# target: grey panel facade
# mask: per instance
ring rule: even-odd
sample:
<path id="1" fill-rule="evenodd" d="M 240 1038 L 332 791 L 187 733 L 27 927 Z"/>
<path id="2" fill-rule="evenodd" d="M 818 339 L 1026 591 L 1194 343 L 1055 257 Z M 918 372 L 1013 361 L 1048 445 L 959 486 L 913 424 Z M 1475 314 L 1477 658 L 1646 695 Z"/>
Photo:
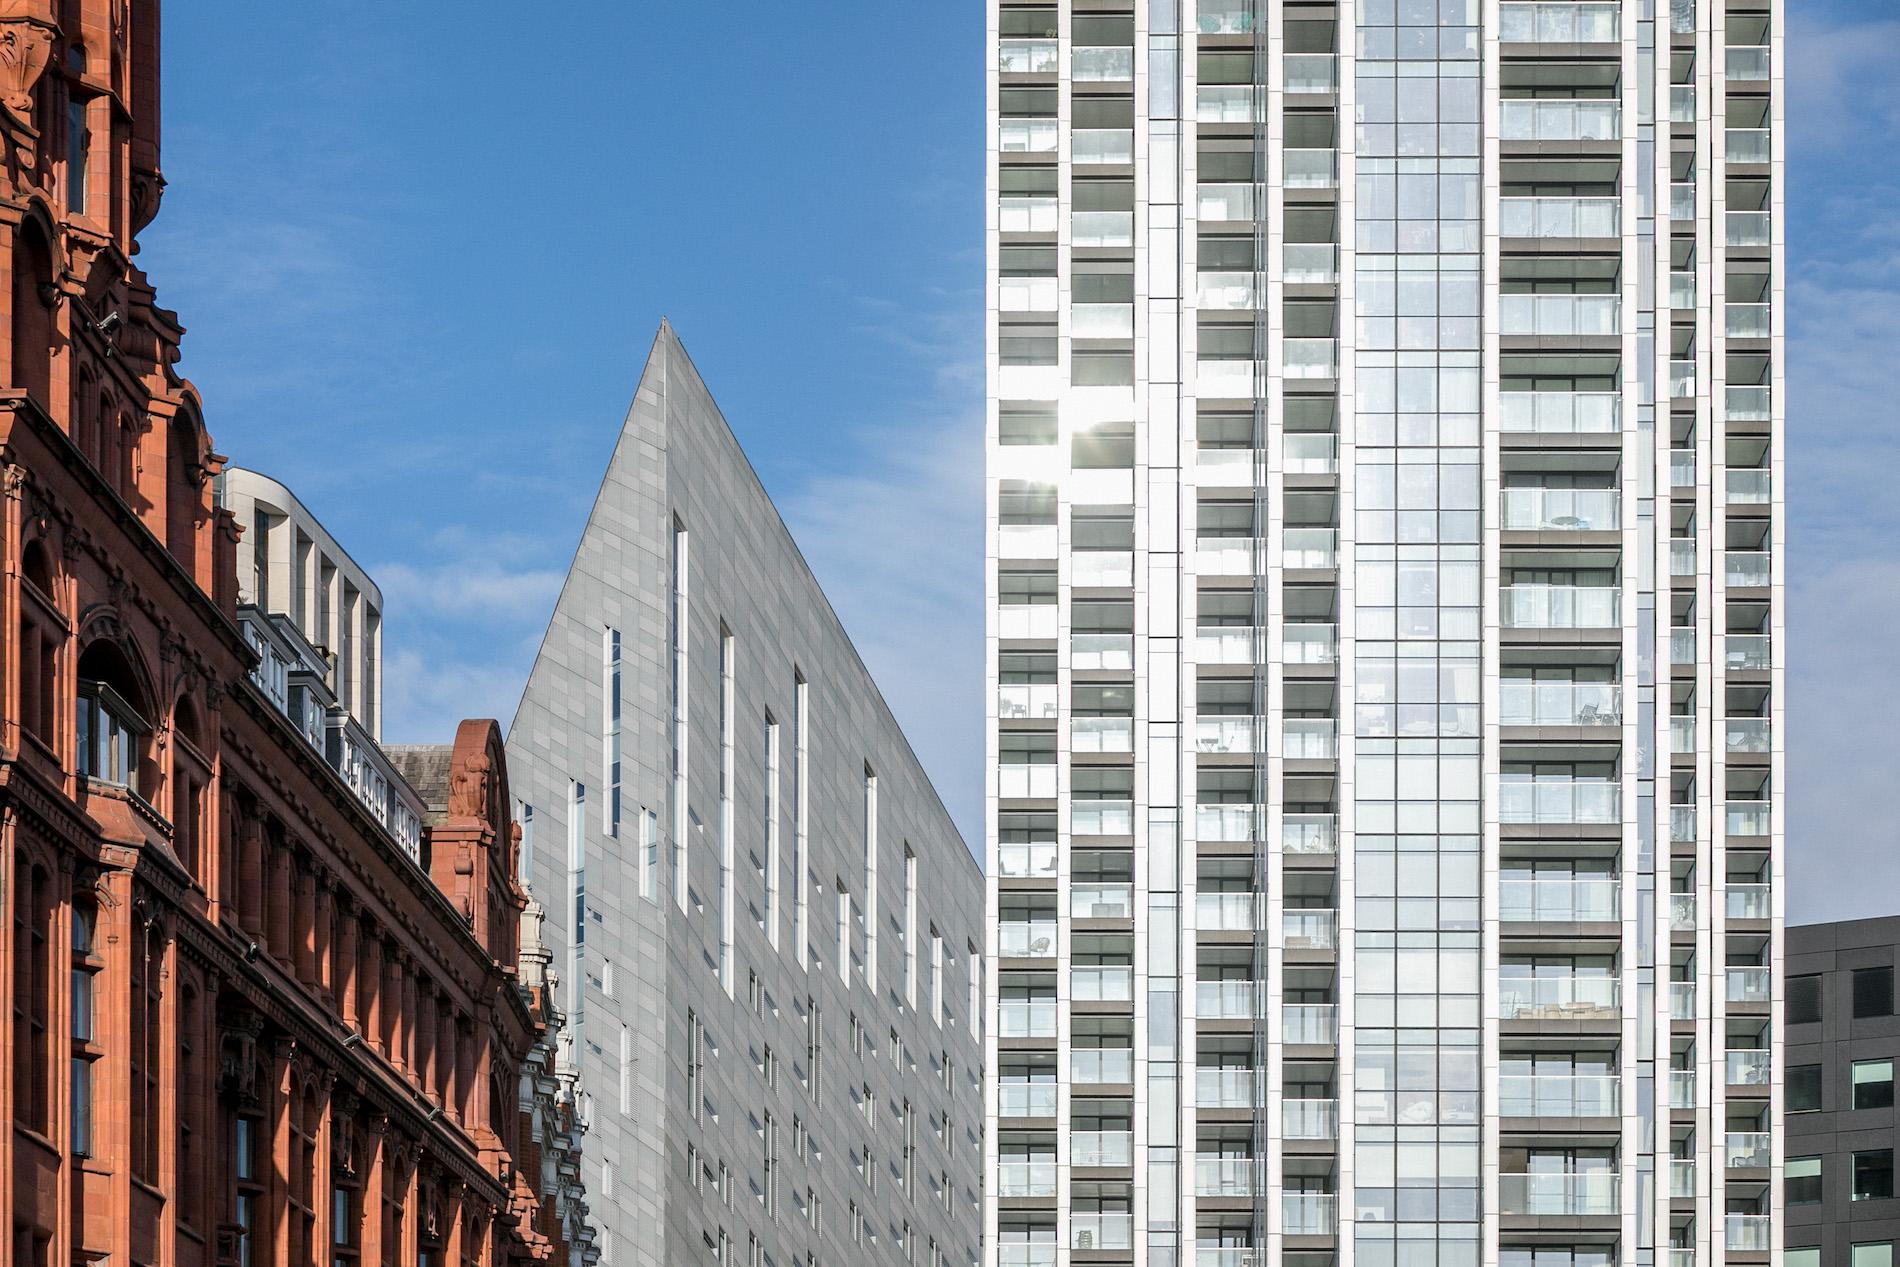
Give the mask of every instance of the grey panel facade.
<path id="1" fill-rule="evenodd" d="M 1894 1150 L 1896 1117 L 1892 1093 L 1864 1095 L 1870 1106 L 1855 1108 L 1854 1066 L 1900 1061 L 1900 1021 L 1889 1002 L 1884 1014 L 1855 1015 L 1855 971 L 1884 970 L 1890 983 L 1900 953 L 1900 917 L 1789 927 L 1786 970 L 1791 1004 L 1786 1043 L 1789 1106 L 1785 1117 L 1786 1153 L 1790 1175 L 1784 1244 L 1790 1267 L 1797 1267 L 1797 1250 L 1819 1250 L 1804 1267 L 1849 1267 L 1860 1245 L 1862 1267 L 1892 1260 L 1893 1246 L 1900 1241 L 1900 1199 L 1855 1196 L 1855 1154 Z M 1816 1158 L 1820 1161 L 1819 1201 L 1798 1200 L 1796 1173 L 1802 1161 Z M 1819 1020 L 1798 1020 L 1794 1001 L 1812 991 L 1818 993 Z M 1815 1100 L 1795 1098 L 1818 1072 L 1819 1108 L 1805 1108 Z"/>
<path id="2" fill-rule="evenodd" d="M 510 771 L 526 833 L 523 869 L 544 906 L 589 1113 L 587 1184 L 608 1267 L 669 1263 L 974 1263 L 979 1248 L 982 1139 L 980 1009 L 982 880 L 975 863 L 674 332 L 661 326 L 508 736 Z"/>

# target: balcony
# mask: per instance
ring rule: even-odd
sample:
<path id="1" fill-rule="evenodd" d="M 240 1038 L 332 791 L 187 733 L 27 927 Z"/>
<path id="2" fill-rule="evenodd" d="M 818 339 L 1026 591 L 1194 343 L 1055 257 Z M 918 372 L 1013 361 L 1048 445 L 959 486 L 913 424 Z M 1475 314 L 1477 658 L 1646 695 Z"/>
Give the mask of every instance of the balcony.
<path id="1" fill-rule="evenodd" d="M 1620 491 L 1612 488 L 1565 488 L 1513 487 L 1502 490 L 1502 527 L 1507 530 L 1552 531 L 1614 531 L 1620 528 Z"/>
<path id="2" fill-rule="evenodd" d="M 1336 664 L 1338 657 L 1338 643 L 1337 626 L 1333 624 L 1290 623 L 1283 626 L 1282 637 L 1282 658 L 1286 664 Z"/>
<path id="3" fill-rule="evenodd" d="M 1620 101 L 1609 100 L 1550 99 L 1511 98 L 1501 101 L 1501 139 L 1507 141 L 1561 142 L 1579 141 L 1615 141 L 1621 138 Z"/>
<path id="4" fill-rule="evenodd" d="M 1073 586 L 1085 588 L 1129 588 L 1133 582 L 1133 556 L 1131 552 L 1100 550 L 1075 550 L 1070 557 L 1070 581 Z"/>
<path id="5" fill-rule="evenodd" d="M 1334 53 L 1285 53 L 1283 57 L 1284 91 L 1293 94 L 1323 94 L 1335 92 L 1338 86 L 1337 59 Z"/>
<path id="6" fill-rule="evenodd" d="M 1072 835 L 1099 836 L 1128 836 L 1132 834 L 1133 814 L 1132 803 L 1124 800 L 1095 800 L 1071 799 L 1070 815 Z"/>
<path id="7" fill-rule="evenodd" d="M 1672 1200 L 1694 1200 L 1696 1196 L 1697 1180 L 1697 1171 L 1694 1159 L 1680 1158 L 1670 1158 L 1669 1163 L 1669 1194 Z"/>
<path id="8" fill-rule="evenodd" d="M 1500 687 L 1500 724 L 1507 726 L 1616 726 L 1621 724 L 1621 689 L 1618 683 L 1504 678 Z"/>
<path id="9" fill-rule="evenodd" d="M 1725 1052 L 1725 1083 L 1730 1086 L 1753 1086 L 1768 1087 L 1771 1082 L 1771 1069 L 1770 1052 L 1765 1049 L 1730 1049 Z"/>
<path id="10" fill-rule="evenodd" d="M 1668 391 L 1670 399 L 1687 399 L 1696 396 L 1696 372 L 1694 362 L 1689 360 L 1671 360 L 1668 367 Z"/>
<path id="11" fill-rule="evenodd" d="M 1059 1246 L 1053 1244 L 1004 1242 L 997 1245 L 997 1267 L 1056 1267 L 1059 1255 Z"/>
<path id="12" fill-rule="evenodd" d="M 998 686 L 998 716 L 1003 720 L 1054 719 L 1059 713 L 1059 692 L 1055 683 L 1005 683 Z"/>
<path id="13" fill-rule="evenodd" d="M 1609 1170 L 1583 1173 L 1504 1173 L 1499 1176 L 1499 1211 L 1506 1216 L 1564 1217 L 1596 1217 L 1613 1216 L 1619 1213 L 1619 1175 Z"/>
<path id="14" fill-rule="evenodd" d="M 1261 453 L 1252 447 L 1218 448 L 1202 446 L 1195 450 L 1195 470 L 1197 481 L 1203 485 L 1232 486 L 1252 486 L 1261 472 Z"/>
<path id="15" fill-rule="evenodd" d="M 998 637 L 1014 640 L 1048 640 L 1057 637 L 1059 614 L 1057 606 L 1052 603 L 1017 603 L 1003 602 L 997 609 Z"/>
<path id="16" fill-rule="evenodd" d="M 1287 475 L 1336 474 L 1338 467 L 1338 442 L 1335 434 L 1319 432 L 1290 432 L 1283 435 L 1284 470 Z"/>
<path id="17" fill-rule="evenodd" d="M 1058 145 L 1059 123 L 1055 118 L 1016 118 L 1006 117 L 999 120 L 999 148 L 1004 153 L 1055 153 Z"/>
<path id="18" fill-rule="evenodd" d="M 1054 998 L 1017 999 L 1004 998 L 998 1002 L 998 1036 L 1002 1038 L 1023 1039 L 1053 1039 L 1057 1036 L 1058 1004 Z"/>
<path id="19" fill-rule="evenodd" d="M 1133 162 L 1133 134 L 1131 130 L 1117 129 L 1074 129 L 1071 133 L 1072 161 L 1077 164 L 1100 164 L 1127 165 Z"/>
<path id="20" fill-rule="evenodd" d="M 1725 49 L 1725 77 L 1730 83 L 1769 82 L 1771 78 L 1770 48 L 1764 45 L 1758 46 L 1747 45 L 1743 46 L 1730 46 Z"/>
<path id="21" fill-rule="evenodd" d="M 1263 631 L 1256 627 L 1241 626 L 1203 628 L 1196 633 L 1195 654 L 1198 663 L 1205 665 L 1249 665 L 1262 658 Z M 1221 719 L 1222 724 L 1231 719 Z M 1211 719 L 1202 719 L 1204 724 Z"/>
<path id="22" fill-rule="evenodd" d="M 998 1086 L 998 1112 L 1001 1117 L 1022 1118 L 1054 1118 L 1058 1112 L 1059 1086 L 1052 1082 L 1037 1082 L 1023 1083 L 1001 1082 Z"/>
<path id="23" fill-rule="evenodd" d="M 1672 271 L 1669 275 L 1669 305 L 1672 309 L 1693 310 L 1697 305 L 1697 288 L 1695 274 L 1691 271 Z"/>
<path id="24" fill-rule="evenodd" d="M 1283 188 L 1288 189 L 1331 189 L 1337 187 L 1337 151 L 1330 148 L 1288 148 L 1283 151 Z"/>
<path id="25" fill-rule="evenodd" d="M 1337 815 L 1329 813 L 1286 813 L 1282 819 L 1281 846 L 1284 854 L 1331 855 L 1337 852 Z"/>
<path id="26" fill-rule="evenodd" d="M 1132 212 L 1108 211 L 1073 211 L 1071 215 L 1071 246 L 1079 248 L 1116 248 L 1129 247 L 1133 245 L 1134 217 Z"/>
<path id="27" fill-rule="evenodd" d="M 1202 536 L 1196 539 L 1195 569 L 1201 576 L 1251 576 L 1263 565 L 1264 554 L 1262 542 L 1255 538 Z"/>
<path id="28" fill-rule="evenodd" d="M 1607 1118 L 1621 1114 L 1620 1081 L 1617 1075 L 1504 1075 L 1499 1078 L 1499 1113 L 1505 1117 Z"/>
<path id="29" fill-rule="evenodd" d="M 1254 0 L 1200 0 L 1196 7 L 1198 32 L 1202 34 L 1251 34 L 1254 30 Z"/>
<path id="30" fill-rule="evenodd" d="M 1613 922 L 1621 919 L 1620 884 L 1615 878 L 1566 878 L 1501 879 L 1499 886 L 1499 918 L 1506 922 L 1539 923 L 1560 923 Z"/>
<path id="31" fill-rule="evenodd" d="M 1284 1192 L 1282 1196 L 1282 1232 L 1290 1236 L 1332 1236 L 1337 1232 L 1337 1199 L 1335 1194 L 1322 1192 Z"/>
<path id="32" fill-rule="evenodd" d="M 1256 1105 L 1259 1073 L 1250 1067 L 1224 1067 L 1202 1066 L 1196 1070 L 1196 1106 L 1201 1109 L 1250 1110 Z"/>
<path id="33" fill-rule="evenodd" d="M 1769 469 L 1746 468 L 1728 468 L 1725 473 L 1725 487 L 1726 499 L 1730 505 L 1766 505 L 1772 501 L 1772 473 Z"/>
<path id="34" fill-rule="evenodd" d="M 1205 1020 L 1251 1020 L 1256 1014 L 1256 982 L 1249 979 L 1213 979 L 1196 981 L 1195 997 L 1196 1017 Z"/>
<path id="35" fill-rule="evenodd" d="M 1233 892 L 1219 892 L 1201 891 L 1195 897 L 1195 929 L 1204 932 L 1250 932 L 1258 927 L 1261 896 L 1251 891 Z"/>
<path id="36" fill-rule="evenodd" d="M 1257 384 L 1261 381 L 1260 363 L 1250 360 L 1232 360 L 1208 359 L 1196 361 L 1196 390 L 1199 395 L 1206 398 L 1244 399 L 1254 396 Z"/>
<path id="37" fill-rule="evenodd" d="M 1772 242 L 1772 226 L 1769 212 L 1757 211 L 1727 211 L 1725 215 L 1725 242 L 1728 247 L 1769 247 Z"/>
<path id="38" fill-rule="evenodd" d="M 1251 124 L 1258 120 L 1259 112 L 1256 106 L 1256 93 L 1253 85 L 1202 85 L 1196 89 L 1196 121 L 1205 124 Z"/>
<path id="39" fill-rule="evenodd" d="M 1696 895 L 1691 892 L 1673 892 L 1668 895 L 1670 919 L 1670 927 L 1672 931 L 1692 931 L 1698 927 L 1698 904 Z"/>
<path id="40" fill-rule="evenodd" d="M 1073 1002 L 1092 1002 L 1128 1003 L 1133 1001 L 1133 967 L 1122 965 L 1079 965 L 1071 968 L 1070 979 L 1070 997 Z"/>
<path id="41" fill-rule="evenodd" d="M 1728 1252 L 1770 1253 L 1773 1247 L 1773 1239 L 1770 1216 L 1759 1214 L 1742 1214 L 1730 1213 L 1725 1216 L 1724 1244 Z"/>
<path id="42" fill-rule="evenodd" d="M 1288 718 L 1283 721 L 1282 754 L 1286 760 L 1331 760 L 1338 756 L 1338 722 L 1331 718 Z"/>
<path id="43" fill-rule="evenodd" d="M 1668 93 L 1669 121 L 1673 123 L 1693 124 L 1697 121 L 1696 92 L 1694 85 L 1671 85 Z M 1677 202 L 1672 198 L 1670 215 L 1672 219 L 1693 219 L 1693 207 L 1684 215 L 1677 215 Z"/>
<path id="44" fill-rule="evenodd" d="M 1725 552 L 1725 584 L 1731 588 L 1766 588 L 1771 584 L 1772 574 L 1771 556 L 1764 552 L 1730 550 Z"/>
<path id="45" fill-rule="evenodd" d="M 1730 755 L 1765 754 L 1772 752 L 1771 719 L 1764 717 L 1731 717 L 1724 720 L 1725 751 Z"/>
<path id="46" fill-rule="evenodd" d="M 1057 796 L 1058 767 L 1052 763 L 1039 764 L 1002 764 L 998 766 L 998 795 L 1006 799 L 1049 799 Z"/>
<path id="47" fill-rule="evenodd" d="M 1006 234 L 1053 234 L 1057 232 L 1059 221 L 1059 200 L 1055 197 L 1005 195 L 999 199 L 999 231 Z"/>
<path id="48" fill-rule="evenodd" d="M 1531 780 L 1514 780 L 1507 775 L 1499 785 L 1499 822 L 1506 824 L 1572 825 L 1614 824 L 1620 821 L 1620 783 L 1608 780 L 1554 778 Z"/>
<path id="49" fill-rule="evenodd" d="M 1120 920 L 1129 919 L 1133 917 L 1132 885 L 1125 883 L 1076 883 L 1070 889 L 1070 913 L 1072 919 L 1101 919 Z"/>
<path id="50" fill-rule="evenodd" d="M 1071 751 L 1078 753 L 1129 753 L 1133 751 L 1134 722 L 1130 716 L 1084 716 L 1071 719 Z"/>
<path id="51" fill-rule="evenodd" d="M 1744 966 L 1726 968 L 1726 999 L 1728 1003 L 1766 1004 L 1772 1001 L 1772 968 L 1768 966 Z"/>
<path id="52" fill-rule="evenodd" d="M 1207 1198 L 1251 1199 L 1261 1192 L 1261 1169 L 1253 1157 L 1233 1156 L 1196 1157 L 1195 1166 L 1195 1191 L 1197 1196 Z"/>
<path id="53" fill-rule="evenodd" d="M 1728 672 L 1747 671 L 1768 671 L 1772 666 L 1771 647 L 1769 635 L 1729 634 L 1724 639 L 1724 667 Z"/>
<path id="54" fill-rule="evenodd" d="M 1057 74 L 1060 68 L 1059 41 L 1052 39 L 1026 39 L 1022 40 L 1004 40 L 999 42 L 999 71 L 1003 74 Z"/>
<path id="55" fill-rule="evenodd" d="M 1669 659 L 1671 664 L 1684 665 L 1694 665 L 1697 659 L 1697 642 L 1696 631 L 1692 628 L 1670 628 L 1668 635 Z M 1671 562 L 1673 568 L 1675 557 L 1672 548 Z"/>
<path id="56" fill-rule="evenodd" d="M 1078 1212 L 1070 1214 L 1071 1246 L 1077 1250 L 1090 1251 L 1104 1251 L 1127 1250 L 1133 1248 L 1133 1232 L 1132 1215 L 1128 1213 Z"/>
<path id="57" fill-rule="evenodd" d="M 1499 5 L 1500 39 L 1507 43 L 1608 44 L 1619 40 L 1620 4 L 1537 0 L 1531 3 L 1507 2 Z"/>
<path id="58" fill-rule="evenodd" d="M 1332 243 L 1289 242 L 1283 245 L 1283 280 L 1290 285 L 1309 284 L 1330 284 L 1338 281 L 1338 246 Z"/>
<path id="59" fill-rule="evenodd" d="M 1621 231 L 1620 199 L 1613 197 L 1540 196 L 1527 197 L 1506 196 L 1500 200 L 1499 222 L 1501 236 L 1509 238 L 1550 238 L 1565 239 L 1618 237 Z"/>
<path id="60" fill-rule="evenodd" d="M 1283 1004 L 1282 1009 L 1282 1042 L 1289 1045 L 1328 1046 L 1337 1042 L 1337 1006 L 1333 1004 Z"/>
<path id="61" fill-rule="evenodd" d="M 1725 1166 L 1731 1169 L 1766 1169 L 1771 1165 L 1772 1145 L 1771 1135 L 1766 1132 L 1731 1132 L 1725 1136 Z"/>
<path id="62" fill-rule="evenodd" d="M 1056 556 L 1058 549 L 1058 530 L 1056 524 L 1022 524 L 1004 523 L 997 526 L 997 549 L 999 557 L 1013 559 L 1050 559 Z"/>
<path id="63" fill-rule="evenodd" d="M 1052 957 L 1056 952 L 1058 925 L 1053 920 L 1046 922 L 1032 922 L 1004 920 L 998 923 L 998 955 L 1006 957 Z"/>
<path id="64" fill-rule="evenodd" d="M 1204 271 L 1198 273 L 1196 301 L 1199 308 L 1211 311 L 1251 311 L 1258 304 L 1254 273 L 1233 271 Z"/>
<path id="65" fill-rule="evenodd" d="M 1566 974 L 1530 977 L 1505 975 L 1499 979 L 1500 1019 L 1532 1021 L 1546 1020 L 1613 1019 L 1619 1015 L 1620 981 L 1614 976 L 1587 976 Z"/>
<path id="66" fill-rule="evenodd" d="M 1773 908 L 1771 885 L 1765 884 L 1737 883 L 1731 882 L 1725 888 L 1725 913 L 1728 920 L 1768 920 L 1772 918 Z"/>
<path id="67" fill-rule="evenodd" d="M 1336 568 L 1338 564 L 1338 531 L 1333 528 L 1300 528 L 1288 527 L 1282 531 L 1282 563 L 1284 568 L 1323 570 Z"/>
<path id="68" fill-rule="evenodd" d="M 1058 846 L 1052 842 L 1002 843 L 997 846 L 997 863 L 999 876 L 1007 878 L 1055 878 L 1058 873 Z"/>
<path id="69" fill-rule="evenodd" d="M 1203 183 L 1198 186 L 1198 219 L 1204 223 L 1228 223 L 1251 221 L 1254 217 L 1254 186 L 1250 183 Z"/>
<path id="70" fill-rule="evenodd" d="M 1551 434 L 1609 434 L 1620 430 L 1620 394 L 1613 392 L 1564 392 L 1510 391 L 1500 394 L 1500 425 L 1503 431 Z"/>
<path id="71" fill-rule="evenodd" d="M 1337 947 L 1338 912 L 1330 909 L 1291 909 L 1282 912 L 1283 948 L 1289 951 L 1330 951 Z"/>
<path id="72" fill-rule="evenodd" d="M 1503 587 L 1501 616 L 1504 627 L 1523 629 L 1587 629 L 1614 628 L 1620 625 L 1621 592 L 1619 587 L 1521 583 Z"/>
<path id="73" fill-rule="evenodd" d="M 1766 339 L 1772 335 L 1771 308 L 1768 303 L 1727 303 L 1725 307 L 1725 332 L 1729 339 Z"/>
<path id="74" fill-rule="evenodd" d="M 1730 836 L 1768 836 L 1770 832 L 1770 803 L 1766 801 L 1731 801 L 1724 804 L 1724 819 L 1725 833 Z"/>
<path id="75" fill-rule="evenodd" d="M 1053 1197 L 1056 1192 L 1058 1165 L 1051 1156 L 1048 1160 L 1011 1160 L 1006 1158 L 998 1162 L 997 1181 L 997 1195 L 1001 1198 L 1022 1198 Z"/>
<path id="76" fill-rule="evenodd" d="M 1128 46 L 1073 46 L 1071 54 L 1071 79 L 1076 82 L 1111 82 L 1132 80 L 1134 73 L 1134 49 Z"/>
<path id="77" fill-rule="evenodd" d="M 1511 293 L 1500 296 L 1500 334 L 1505 336 L 1558 337 L 1582 337 L 1613 336 L 1620 332 L 1620 297 L 1613 294 Z"/>
<path id="78" fill-rule="evenodd" d="M 1337 377 L 1337 361 L 1336 340 L 1331 338 L 1297 338 L 1289 337 L 1282 340 L 1282 372 L 1286 379 L 1327 379 Z"/>
<path id="79" fill-rule="evenodd" d="M 1313 1098 L 1309 1099 L 1286 1099 L 1282 1101 L 1282 1134 L 1286 1140 L 1324 1141 L 1337 1139 L 1339 1122 L 1338 1102 L 1332 1099 Z"/>
<path id="80" fill-rule="evenodd" d="M 1196 840 L 1211 842 L 1241 842 L 1253 840 L 1258 816 L 1255 805 L 1247 804 L 1199 804 L 1196 808 Z"/>
<path id="81" fill-rule="evenodd" d="M 1125 340 L 1134 337 L 1133 305 L 1120 303 L 1077 303 L 1071 305 L 1070 331 L 1073 337 L 1087 339 Z"/>
<path id="82" fill-rule="evenodd" d="M 1770 421 L 1772 416 L 1770 390 L 1767 386 L 1742 385 L 1725 387 L 1724 414 L 1729 421 Z"/>
<path id="83" fill-rule="evenodd" d="M 1766 164 L 1772 161 L 1772 147 L 1769 129 L 1762 128 L 1730 128 L 1726 130 L 1725 153 L 1726 162 L 1741 164 Z"/>
<path id="84" fill-rule="evenodd" d="M 1076 1048 L 1071 1051 L 1070 1071 L 1072 1082 L 1079 1085 L 1127 1085 L 1133 1081 L 1133 1051 L 1129 1048 Z"/>
<path id="85" fill-rule="evenodd" d="M 1668 1083 L 1667 1087 L 1668 1107 L 1673 1110 L 1693 1110 L 1696 1106 L 1696 1075 L 1694 1069 L 1670 1069 L 1668 1073 Z"/>
<path id="86" fill-rule="evenodd" d="M 1078 1167 L 1125 1167 L 1133 1164 L 1132 1131 L 1072 1131 L 1070 1135 L 1070 1165 Z"/>
<path id="87" fill-rule="evenodd" d="M 1669 721 L 1669 752 L 1673 755 L 1685 755 L 1694 753 L 1696 749 L 1696 718 L 1692 716 L 1670 716 Z M 1689 571 L 1693 573 L 1693 558 L 1689 562 Z M 1675 553 L 1672 549 L 1672 560 Z"/>
<path id="88" fill-rule="evenodd" d="M 1668 1002 L 1671 1021 L 1693 1021 L 1697 1019 L 1697 996 L 1695 983 L 1691 981 L 1670 981 L 1668 985 Z"/>

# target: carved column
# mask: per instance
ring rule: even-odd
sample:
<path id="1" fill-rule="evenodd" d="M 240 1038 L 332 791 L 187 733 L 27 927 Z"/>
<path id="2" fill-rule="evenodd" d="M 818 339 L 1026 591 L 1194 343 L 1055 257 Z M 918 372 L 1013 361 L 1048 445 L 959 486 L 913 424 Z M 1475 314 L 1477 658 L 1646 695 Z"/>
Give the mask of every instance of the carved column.
<path id="1" fill-rule="evenodd" d="M 358 978 L 358 915 L 353 905 L 340 900 L 337 905 L 334 962 L 335 994 L 341 1017 L 346 1027 L 361 1031 L 361 990 Z"/>
<path id="2" fill-rule="evenodd" d="M 365 918 L 358 923 L 359 962 L 356 968 L 359 1028 L 365 1035 L 372 1049 L 379 1053 L 384 1051 L 381 1010 L 383 972 L 382 941 L 378 930 Z"/>
<path id="3" fill-rule="evenodd" d="M 289 846 L 280 839 L 267 837 L 267 880 L 265 941 L 272 956 L 288 970 L 292 963 L 292 861 Z"/>
<path id="4" fill-rule="evenodd" d="M 238 890 L 237 905 L 240 924 L 254 940 L 263 940 L 265 896 L 264 887 L 265 841 L 262 822 L 254 810 L 240 815 L 236 825 Z"/>
<path id="5" fill-rule="evenodd" d="M 407 1071 L 408 1065 L 404 1026 L 405 975 L 400 949 L 392 943 L 387 945 L 386 968 L 384 978 L 385 987 L 379 1003 L 380 1018 L 385 1037 L 386 1055 L 396 1069 Z"/>
<path id="6" fill-rule="evenodd" d="M 291 935 L 292 959 L 292 970 L 297 979 L 307 984 L 315 984 L 315 933 L 316 881 L 315 872 L 300 861 L 294 871 L 294 898 Z"/>
<path id="7" fill-rule="evenodd" d="M 334 1004 L 338 987 L 334 975 L 333 947 L 334 935 L 334 893 L 330 875 L 320 871 L 313 874 L 314 900 L 311 935 L 312 947 L 312 981 L 316 984 L 320 997 Z"/>

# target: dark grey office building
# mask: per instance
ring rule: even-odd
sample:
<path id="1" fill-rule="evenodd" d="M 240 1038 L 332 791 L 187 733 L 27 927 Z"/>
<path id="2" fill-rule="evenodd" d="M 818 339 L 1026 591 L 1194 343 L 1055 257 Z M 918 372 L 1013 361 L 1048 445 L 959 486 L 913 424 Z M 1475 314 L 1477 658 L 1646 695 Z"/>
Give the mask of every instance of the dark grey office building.
<path id="1" fill-rule="evenodd" d="M 1895 1065 L 1900 1056 L 1900 1017 L 1895 1016 L 1894 969 L 1900 952 L 1900 917 L 1792 927 L 1788 930 L 1786 968 L 1785 1267 L 1893 1267 L 1895 1242 L 1900 1239 L 1900 1203 L 1894 1189 Z"/>

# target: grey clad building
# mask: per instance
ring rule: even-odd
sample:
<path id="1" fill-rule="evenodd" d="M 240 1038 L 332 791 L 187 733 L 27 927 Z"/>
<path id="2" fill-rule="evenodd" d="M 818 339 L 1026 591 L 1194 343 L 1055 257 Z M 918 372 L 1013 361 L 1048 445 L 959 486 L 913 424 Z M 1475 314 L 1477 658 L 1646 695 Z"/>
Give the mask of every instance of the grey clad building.
<path id="1" fill-rule="evenodd" d="M 1786 1267 L 1893 1267 L 1895 1242 L 1900 1240 L 1900 1205 L 1894 1189 L 1895 1064 L 1900 1055 L 1900 1018 L 1895 1015 L 1894 975 L 1900 951 L 1900 916 L 1792 927 L 1787 932 L 1785 1187 L 1786 1232 L 1783 1242 Z"/>
<path id="2" fill-rule="evenodd" d="M 578 1068 L 588 1119 L 587 1187 L 606 1267 L 698 1262 L 764 1265 L 880 1263 L 975 1264 L 980 1240 L 982 880 L 973 859 L 674 332 L 661 325 L 510 730 L 507 754 L 524 830 L 523 869 L 540 904 L 569 1022 L 564 1060 Z"/>

